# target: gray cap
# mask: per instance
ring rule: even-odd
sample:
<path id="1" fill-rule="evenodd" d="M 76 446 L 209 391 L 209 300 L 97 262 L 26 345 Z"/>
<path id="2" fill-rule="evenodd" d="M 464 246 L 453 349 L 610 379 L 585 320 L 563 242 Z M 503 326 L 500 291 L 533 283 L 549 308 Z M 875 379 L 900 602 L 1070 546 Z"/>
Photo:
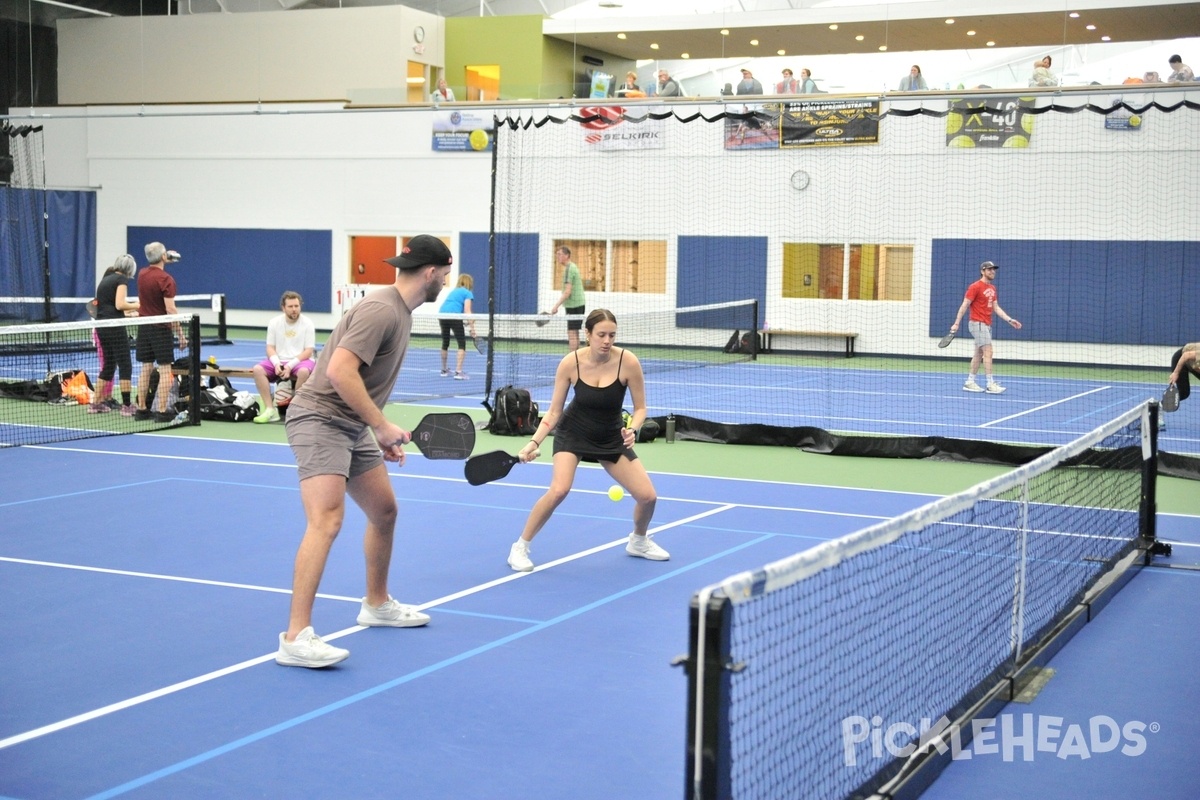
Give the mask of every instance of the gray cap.
<path id="1" fill-rule="evenodd" d="M 998 265 L 991 261 L 983 261 L 980 266 L 980 271 L 991 268 L 992 269 L 998 269 Z"/>

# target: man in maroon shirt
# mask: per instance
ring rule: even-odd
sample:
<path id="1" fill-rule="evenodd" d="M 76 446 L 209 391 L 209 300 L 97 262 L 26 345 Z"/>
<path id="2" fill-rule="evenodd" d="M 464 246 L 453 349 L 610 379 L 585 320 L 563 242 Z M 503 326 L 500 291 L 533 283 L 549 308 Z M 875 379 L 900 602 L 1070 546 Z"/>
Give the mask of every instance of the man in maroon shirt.
<path id="1" fill-rule="evenodd" d="M 188 346 L 181 323 L 139 325 L 136 347 L 136 359 L 142 365 L 138 385 L 136 419 L 170 423 L 176 416 L 174 411 L 168 407 L 169 393 L 173 378 L 172 365 L 174 359 L 173 338 L 178 338 L 181 350 Z M 178 314 L 175 303 L 176 285 L 174 278 L 165 271 L 165 262 L 179 259 L 161 243 L 153 242 L 144 247 L 148 265 L 138 273 L 137 281 L 140 318 Z M 154 365 L 157 365 L 159 379 L 156 397 L 157 410 L 148 409 L 146 400 Z"/>

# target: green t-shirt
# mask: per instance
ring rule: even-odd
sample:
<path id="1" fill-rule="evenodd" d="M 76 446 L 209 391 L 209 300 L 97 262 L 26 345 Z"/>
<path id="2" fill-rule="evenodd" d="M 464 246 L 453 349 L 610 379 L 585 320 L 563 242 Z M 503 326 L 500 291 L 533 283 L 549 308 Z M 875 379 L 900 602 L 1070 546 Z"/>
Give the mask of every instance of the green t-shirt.
<path id="1" fill-rule="evenodd" d="M 569 296 L 563 305 L 567 308 L 576 308 L 585 305 L 585 295 L 583 282 L 577 265 L 573 262 L 567 262 L 564 276 L 564 287 L 570 284 L 571 288 Z"/>

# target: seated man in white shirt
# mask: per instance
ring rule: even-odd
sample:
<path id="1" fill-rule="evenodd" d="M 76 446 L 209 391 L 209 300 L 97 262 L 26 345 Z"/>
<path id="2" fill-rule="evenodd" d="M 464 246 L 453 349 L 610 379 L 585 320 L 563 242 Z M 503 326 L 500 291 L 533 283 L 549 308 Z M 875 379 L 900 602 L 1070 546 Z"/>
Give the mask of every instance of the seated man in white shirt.
<path id="1" fill-rule="evenodd" d="M 266 342 L 266 358 L 253 367 L 252 371 L 260 397 L 261 413 L 253 419 L 255 423 L 268 423 L 280 419 L 270 384 L 294 381 L 294 391 L 298 391 L 314 370 L 315 327 L 311 320 L 301 314 L 302 298 L 297 292 L 288 291 L 283 294 L 280 304 L 283 313 L 271 319 L 268 324 Z"/>

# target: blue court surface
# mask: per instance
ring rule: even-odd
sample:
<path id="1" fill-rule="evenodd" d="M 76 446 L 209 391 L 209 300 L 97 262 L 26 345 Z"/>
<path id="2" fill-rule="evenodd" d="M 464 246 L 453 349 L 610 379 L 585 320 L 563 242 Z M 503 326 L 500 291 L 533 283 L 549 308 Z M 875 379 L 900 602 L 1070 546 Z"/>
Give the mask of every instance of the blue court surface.
<path id="1" fill-rule="evenodd" d="M 1047 446 L 1068 443 L 1149 398 L 1161 397 L 1165 384 L 1138 380 L 1108 381 L 999 374 L 1008 391 L 996 396 L 963 392 L 966 360 L 959 371 L 936 372 L 916 361 L 894 360 L 895 369 L 853 368 L 854 361 L 837 358 L 820 367 L 746 361 L 698 368 L 681 368 L 678 363 L 643 357 L 648 383 L 649 415 L 679 414 L 724 423 L 754 423 L 788 427 L 811 426 L 841 433 L 899 436 L 930 436 Z M 477 410 L 485 395 L 485 358 L 469 350 L 464 367 L 469 379 L 460 381 L 439 377 L 440 359 L 437 349 L 412 348 L 391 399 L 399 403 L 439 396 L 441 404 Z M 1200 413 L 1194 413 L 1189 400 L 1178 413 L 1162 415 L 1166 425 L 1159 438 L 1160 449 L 1173 453 L 1200 455 Z M 562 354 L 520 355 L 520 375 L 543 375 L 545 380 L 527 379 L 521 382 L 544 411 L 549 408 L 554 370 Z M 203 354 L 215 353 L 222 366 L 250 367 L 262 358 L 262 342 L 242 341 L 233 346 L 206 349 Z M 507 382 L 503 371 L 511 368 L 509 355 L 496 354 L 496 388 Z M 253 391 L 253 381 L 243 380 L 237 387 Z"/>
<path id="2" fill-rule="evenodd" d="M 406 467 L 389 469 L 401 508 L 391 581 L 394 596 L 427 609 L 434 620 L 422 629 L 361 629 L 354 622 L 362 590 L 361 515 L 352 505 L 327 567 L 314 615 L 317 631 L 353 653 L 342 665 L 319 671 L 278 667 L 272 660 L 287 614 L 292 565 L 304 523 L 291 453 L 285 445 L 138 435 L 0 452 L 5 478 L 0 484 L 0 626 L 7 643 L 0 687 L 0 797 L 21 800 L 60 798 L 229 798 L 302 796 L 328 798 L 678 798 L 685 795 L 686 679 L 670 660 L 686 651 L 689 600 L 697 588 L 922 505 L 931 496 L 677 474 L 653 474 L 660 498 L 652 529 L 672 560 L 652 563 L 624 554 L 632 501 L 607 500 L 608 477 L 599 469 L 581 468 L 574 491 L 533 545 L 534 573 L 513 573 L 505 563 L 508 548 L 550 476 L 548 463 L 520 466 L 503 482 L 472 488 L 463 481 L 461 463 L 410 458 Z M 1085 725 L 1097 715 L 1158 726 L 1137 756 L 1094 748 L 1091 757 L 1038 752 L 1028 763 L 981 755 L 953 764 L 927 797 L 1189 797 L 1200 783 L 1197 656 L 1200 573 L 1182 568 L 1200 562 L 1200 519 L 1161 514 L 1160 536 L 1176 543 L 1175 566 L 1143 570 L 1052 663 L 1060 672 L 1034 703 L 1016 710 Z"/>

